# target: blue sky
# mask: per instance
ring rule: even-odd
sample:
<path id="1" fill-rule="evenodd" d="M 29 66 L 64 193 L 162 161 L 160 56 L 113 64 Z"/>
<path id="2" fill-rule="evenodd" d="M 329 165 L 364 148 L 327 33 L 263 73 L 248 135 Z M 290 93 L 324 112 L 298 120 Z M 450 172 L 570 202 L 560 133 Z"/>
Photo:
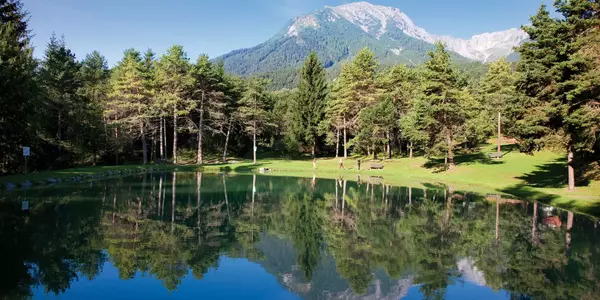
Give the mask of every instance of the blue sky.
<path id="1" fill-rule="evenodd" d="M 68 46 L 74 51 L 79 59 L 95 49 L 101 52 L 112 65 L 119 61 L 125 48 L 135 48 L 141 51 L 151 48 L 160 55 L 173 44 L 182 44 L 193 61 L 200 54 L 205 53 L 213 57 L 241 48 L 251 47 L 265 41 L 281 29 L 292 17 L 321 8 L 326 5 L 333 6 L 351 2 L 342 0 L 126 0 L 103 0 L 99 1 L 81 0 L 23 0 L 25 7 L 31 14 L 30 27 L 34 33 L 33 43 L 36 48 L 35 56 L 41 57 L 51 34 L 64 35 Z M 535 13 L 542 1 L 551 7 L 553 0 L 370 0 L 374 4 L 397 7 L 404 12 L 419 26 L 431 33 L 467 38 L 475 34 L 512 28 L 528 22 L 529 16 Z"/>

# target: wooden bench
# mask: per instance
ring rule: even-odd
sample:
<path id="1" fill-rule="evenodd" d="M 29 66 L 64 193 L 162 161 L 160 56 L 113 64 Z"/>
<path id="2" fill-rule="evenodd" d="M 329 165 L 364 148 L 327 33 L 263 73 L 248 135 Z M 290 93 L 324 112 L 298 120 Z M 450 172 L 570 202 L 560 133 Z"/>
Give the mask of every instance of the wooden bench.
<path id="1" fill-rule="evenodd" d="M 500 152 L 495 152 L 493 153 L 489 153 L 488 156 L 490 158 L 502 158 L 503 154 Z"/>
<path id="2" fill-rule="evenodd" d="M 383 169 L 384 167 L 384 165 L 382 164 L 377 163 L 374 163 L 370 164 L 370 169 Z"/>

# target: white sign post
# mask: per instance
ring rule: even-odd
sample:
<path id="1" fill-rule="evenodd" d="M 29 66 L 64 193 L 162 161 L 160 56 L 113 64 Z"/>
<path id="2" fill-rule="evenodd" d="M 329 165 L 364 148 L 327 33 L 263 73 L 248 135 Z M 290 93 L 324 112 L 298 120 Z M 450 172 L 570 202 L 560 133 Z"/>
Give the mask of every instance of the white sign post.
<path id="1" fill-rule="evenodd" d="M 30 147 L 26 146 L 24 147 L 23 148 L 23 154 L 25 161 L 25 173 L 29 172 L 28 171 L 27 164 L 28 158 L 30 155 Z"/>

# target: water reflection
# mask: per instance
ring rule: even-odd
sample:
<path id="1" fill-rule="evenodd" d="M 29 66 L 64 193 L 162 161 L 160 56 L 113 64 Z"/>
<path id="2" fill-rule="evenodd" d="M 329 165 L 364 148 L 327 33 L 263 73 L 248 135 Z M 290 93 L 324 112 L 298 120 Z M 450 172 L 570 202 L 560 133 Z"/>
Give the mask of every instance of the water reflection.
<path id="1" fill-rule="evenodd" d="M 206 276 L 218 277 L 216 287 L 196 291 L 209 298 L 219 298 L 227 290 L 232 297 L 250 298 L 249 292 L 229 286 L 243 283 L 227 282 L 218 268 L 224 264 L 247 278 L 255 277 L 256 286 L 264 286 L 257 298 L 286 298 L 281 294 L 272 294 L 277 289 L 308 299 L 459 298 L 480 297 L 555 299 L 597 299 L 600 294 L 600 257 L 598 253 L 597 220 L 539 204 L 493 196 L 483 197 L 442 186 L 428 185 L 425 189 L 384 185 L 380 178 L 359 178 L 355 181 L 281 177 L 210 175 L 198 173 L 144 175 L 75 186 L 64 186 L 28 192 L 30 212 L 21 212 L 20 195 L 14 194 L 0 201 L 0 298 L 16 299 L 47 294 L 69 298 L 80 283 L 92 281 L 87 293 L 108 292 L 117 276 L 122 283 L 138 286 L 143 278 L 155 278 L 174 297 L 186 284 L 199 286 Z M 256 264 L 279 284 L 270 285 L 255 271 L 249 271 L 243 262 Z M 140 296 L 121 291 L 116 297 L 128 298 Z M 157 283 L 142 281 L 148 287 Z"/>

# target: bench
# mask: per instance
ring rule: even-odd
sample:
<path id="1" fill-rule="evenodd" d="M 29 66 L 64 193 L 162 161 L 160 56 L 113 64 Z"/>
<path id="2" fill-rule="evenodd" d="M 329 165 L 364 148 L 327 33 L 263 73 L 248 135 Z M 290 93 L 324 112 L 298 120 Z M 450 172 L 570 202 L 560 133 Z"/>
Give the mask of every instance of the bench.
<path id="1" fill-rule="evenodd" d="M 495 152 L 493 153 L 489 153 L 488 156 L 490 158 L 502 158 L 503 154 L 500 152 Z"/>
<path id="2" fill-rule="evenodd" d="M 370 164 L 370 169 L 383 169 L 384 167 L 384 165 L 382 164 L 377 163 L 374 163 Z"/>

